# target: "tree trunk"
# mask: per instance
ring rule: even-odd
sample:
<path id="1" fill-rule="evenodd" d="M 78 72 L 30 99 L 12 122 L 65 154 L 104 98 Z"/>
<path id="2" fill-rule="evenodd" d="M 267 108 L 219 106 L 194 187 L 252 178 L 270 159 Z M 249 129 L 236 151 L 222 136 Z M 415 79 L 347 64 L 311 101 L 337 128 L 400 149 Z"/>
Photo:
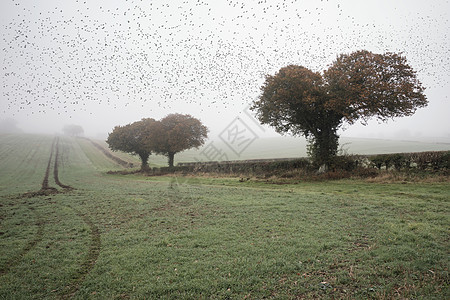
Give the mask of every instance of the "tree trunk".
<path id="1" fill-rule="evenodd" d="M 169 152 L 167 156 L 168 156 L 168 160 L 169 166 L 170 168 L 174 167 L 174 158 L 175 152 Z"/>
<path id="2" fill-rule="evenodd" d="M 148 161 L 149 155 L 148 153 L 140 153 L 138 154 L 141 160 L 141 171 L 148 171 L 149 169 Z"/>
<path id="3" fill-rule="evenodd" d="M 331 130 L 322 130 L 317 133 L 309 142 L 308 150 L 309 154 L 317 166 L 321 166 L 325 165 L 324 168 L 326 171 L 330 166 L 334 157 L 336 156 L 338 148 L 338 136 L 335 131 Z"/>

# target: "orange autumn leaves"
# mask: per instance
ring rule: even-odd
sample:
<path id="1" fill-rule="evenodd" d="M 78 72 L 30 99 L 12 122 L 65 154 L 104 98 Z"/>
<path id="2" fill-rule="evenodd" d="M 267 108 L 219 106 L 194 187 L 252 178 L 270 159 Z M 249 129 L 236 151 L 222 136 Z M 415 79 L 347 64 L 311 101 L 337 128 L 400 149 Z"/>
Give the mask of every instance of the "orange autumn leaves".
<path id="1" fill-rule="evenodd" d="M 425 89 L 417 78 L 416 73 L 407 63 L 406 58 L 398 54 L 393 53 L 375 54 L 368 51 L 358 51 L 348 55 L 340 55 L 328 70 L 324 71 L 325 87 L 329 93 L 329 99 L 326 104 L 328 108 L 338 110 L 342 112 L 345 119 L 350 125 L 361 119 L 365 124 L 369 118 L 374 117 L 382 121 L 392 118 L 413 115 L 418 108 L 426 106 L 428 102 L 424 93 Z"/>

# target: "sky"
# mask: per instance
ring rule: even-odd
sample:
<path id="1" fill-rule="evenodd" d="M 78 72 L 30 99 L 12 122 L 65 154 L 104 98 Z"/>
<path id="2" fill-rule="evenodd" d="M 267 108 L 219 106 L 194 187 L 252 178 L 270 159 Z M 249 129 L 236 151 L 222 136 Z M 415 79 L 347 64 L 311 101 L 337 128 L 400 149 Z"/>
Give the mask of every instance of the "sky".
<path id="1" fill-rule="evenodd" d="M 145 118 L 159 119 L 171 113 L 186 113 L 200 119 L 210 130 L 210 138 L 218 137 L 228 128 L 237 124 L 251 130 L 259 137 L 278 136 L 271 128 L 259 125 L 248 107 L 258 97 L 266 75 L 273 75 L 281 68 L 290 64 L 300 65 L 321 73 L 341 54 L 364 49 L 377 53 L 394 52 L 403 54 L 424 86 L 429 105 L 418 110 L 413 116 L 395 119 L 385 123 L 371 122 L 366 126 L 359 124 L 344 127 L 340 132 L 343 136 L 398 139 L 409 139 L 437 137 L 450 138 L 450 73 L 449 0 L 387 0 L 369 1 L 347 0 L 248 0 L 244 1 L 204 0 L 167 1 L 123 0 L 70 0 L 60 1 L 2 0 L 0 4 L 1 66 L 0 120 L 14 119 L 18 127 L 27 132 L 58 133 L 67 124 L 82 125 L 87 136 L 103 138 L 117 125 L 123 125 Z"/>

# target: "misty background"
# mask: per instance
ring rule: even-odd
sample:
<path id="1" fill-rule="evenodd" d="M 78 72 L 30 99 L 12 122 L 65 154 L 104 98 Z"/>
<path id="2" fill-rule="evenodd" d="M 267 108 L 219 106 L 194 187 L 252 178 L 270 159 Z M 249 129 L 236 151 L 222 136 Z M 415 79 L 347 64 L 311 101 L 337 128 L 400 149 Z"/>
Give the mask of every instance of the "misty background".
<path id="1" fill-rule="evenodd" d="M 170 113 L 186 113 L 200 119 L 210 130 L 210 139 L 217 139 L 237 119 L 253 131 L 258 138 L 272 138 L 278 136 L 271 128 L 259 125 L 248 108 L 250 103 L 258 97 L 266 74 L 273 74 L 286 65 L 295 64 L 320 72 L 327 68 L 339 54 L 364 49 L 377 53 L 392 52 L 403 53 L 425 87 L 429 105 L 409 117 L 395 119 L 385 123 L 371 122 L 366 126 L 359 124 L 344 127 L 339 133 L 344 137 L 376 138 L 405 140 L 425 140 L 433 142 L 450 142 L 450 102 L 448 96 L 450 89 L 449 1 L 391 1 L 323 0 L 287 1 L 150 1 L 132 0 L 85 1 L 81 0 L 55 1 L 5 0 L 0 2 L 1 62 L 0 131 L 58 134 L 66 124 L 82 125 L 86 136 L 102 139 L 117 125 L 123 125 L 148 117 L 159 119 Z"/>

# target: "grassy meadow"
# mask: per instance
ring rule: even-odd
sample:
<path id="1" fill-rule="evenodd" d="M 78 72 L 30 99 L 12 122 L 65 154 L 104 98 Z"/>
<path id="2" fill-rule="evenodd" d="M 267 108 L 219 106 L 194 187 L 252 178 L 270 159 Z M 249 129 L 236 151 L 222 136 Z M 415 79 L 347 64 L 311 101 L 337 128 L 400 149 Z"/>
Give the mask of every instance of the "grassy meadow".
<path id="1" fill-rule="evenodd" d="M 139 175 L 107 175 L 107 171 L 121 168 L 86 140 L 60 137 L 56 144 L 53 136 L 25 135 L 0 135 L 0 299 L 129 299 L 266 299 L 389 299 L 393 298 L 450 299 L 449 272 L 450 182 L 402 182 L 380 183 L 357 180 L 294 182 L 290 184 L 276 184 L 251 179 L 242 183 L 236 178 L 176 176 L 150 177 Z M 40 190 L 46 171 L 50 170 L 47 184 L 54 189 L 42 194 L 32 193 Z M 71 189 L 60 187 L 56 178 Z M 135 160 L 121 153 L 123 159 Z M 55 160 L 59 171 L 55 175 Z"/>

